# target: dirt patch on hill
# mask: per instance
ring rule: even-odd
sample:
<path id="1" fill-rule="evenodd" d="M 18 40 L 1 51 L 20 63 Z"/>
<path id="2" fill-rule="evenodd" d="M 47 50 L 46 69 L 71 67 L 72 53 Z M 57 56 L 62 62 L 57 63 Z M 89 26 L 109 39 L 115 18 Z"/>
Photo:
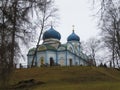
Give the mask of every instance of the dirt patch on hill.
<path id="1" fill-rule="evenodd" d="M 20 88 L 20 90 L 26 88 L 32 87 L 32 86 L 45 84 L 45 82 L 34 80 L 36 79 L 30 79 L 28 80 L 24 80 L 20 81 L 15 85 L 13 85 L 12 89 L 13 89 L 17 90 L 15 89 L 19 90 Z M 28 90 L 28 89 L 27 88 L 27 90 Z"/>

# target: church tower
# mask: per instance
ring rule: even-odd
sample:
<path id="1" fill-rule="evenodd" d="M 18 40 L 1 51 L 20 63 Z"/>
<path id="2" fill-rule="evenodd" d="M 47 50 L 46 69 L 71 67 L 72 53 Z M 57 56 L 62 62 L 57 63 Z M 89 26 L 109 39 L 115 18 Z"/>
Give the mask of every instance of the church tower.
<path id="1" fill-rule="evenodd" d="M 80 37 L 75 33 L 74 28 L 73 26 L 73 30 L 72 33 L 68 36 L 67 41 L 68 46 L 67 49 L 78 55 L 80 54 Z"/>
<path id="2" fill-rule="evenodd" d="M 61 37 L 60 33 L 55 30 L 51 24 L 51 28 L 44 33 L 43 36 L 43 44 L 49 44 L 51 46 L 55 47 L 57 49 L 61 43 L 60 42 Z"/>
<path id="3" fill-rule="evenodd" d="M 40 47 L 38 47 L 35 59 L 36 60 L 35 62 L 36 66 L 40 67 L 41 66 L 57 66 L 55 65 L 64 66 L 86 65 L 89 65 L 90 60 L 88 56 L 83 53 L 82 52 L 80 46 L 80 38 L 75 32 L 73 27 L 73 29 L 72 33 L 68 36 L 67 41 L 67 43 L 63 44 L 60 43 L 61 36 L 59 32 L 54 29 L 52 25 L 51 25 L 50 29 L 49 29 L 45 32 L 44 33 L 42 39 L 43 37 L 43 43 L 38 46 Z M 28 57 L 28 66 L 31 67 L 31 64 L 33 57 L 35 49 L 35 48 L 31 49 L 30 49 L 27 55 Z"/>

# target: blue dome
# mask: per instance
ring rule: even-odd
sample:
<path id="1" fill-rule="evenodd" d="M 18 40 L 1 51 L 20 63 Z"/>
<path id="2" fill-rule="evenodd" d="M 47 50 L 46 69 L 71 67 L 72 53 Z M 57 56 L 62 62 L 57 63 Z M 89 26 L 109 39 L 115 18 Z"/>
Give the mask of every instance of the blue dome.
<path id="1" fill-rule="evenodd" d="M 61 38 L 61 37 L 60 33 L 55 30 L 54 29 L 51 25 L 51 28 L 44 33 L 43 36 L 43 40 L 47 39 L 52 38 L 60 40 Z"/>
<path id="2" fill-rule="evenodd" d="M 74 29 L 72 33 L 72 34 L 68 36 L 67 41 L 80 41 L 80 40 L 79 36 L 74 33 Z"/>

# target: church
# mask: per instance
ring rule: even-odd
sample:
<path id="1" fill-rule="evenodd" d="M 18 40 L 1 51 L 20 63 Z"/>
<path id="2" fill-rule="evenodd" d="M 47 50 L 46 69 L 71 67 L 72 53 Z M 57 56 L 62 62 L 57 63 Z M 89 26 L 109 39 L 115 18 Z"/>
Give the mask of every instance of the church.
<path id="1" fill-rule="evenodd" d="M 61 37 L 60 33 L 53 28 L 53 26 L 51 26 L 50 29 L 44 32 L 42 37 L 43 41 L 41 45 L 38 46 L 37 51 L 34 62 L 34 65 L 38 67 L 45 66 L 80 66 L 80 65 L 84 66 L 93 65 L 93 61 L 91 57 L 86 55 L 86 54 L 83 53 L 81 48 L 80 37 L 75 33 L 74 28 L 70 35 L 69 34 L 66 40 L 66 43 L 64 44 L 63 45 L 60 41 Z M 31 48 L 28 52 L 27 56 L 28 62 L 27 60 L 28 67 L 31 67 L 32 62 L 34 53 L 36 48 Z"/>

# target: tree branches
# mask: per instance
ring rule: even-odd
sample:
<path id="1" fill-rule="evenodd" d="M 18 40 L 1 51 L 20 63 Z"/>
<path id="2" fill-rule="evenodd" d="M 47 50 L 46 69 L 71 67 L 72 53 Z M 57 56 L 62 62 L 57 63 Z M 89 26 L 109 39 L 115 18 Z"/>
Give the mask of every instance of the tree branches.
<path id="1" fill-rule="evenodd" d="M 15 63 L 14 64 L 16 57 L 20 55 L 21 53 L 20 46 L 18 40 L 19 39 L 24 42 L 25 41 L 25 37 L 29 37 L 28 38 L 34 33 L 31 32 L 35 31 L 30 27 L 31 26 L 33 25 L 31 21 L 32 21 L 31 18 L 35 11 L 36 11 L 36 13 L 40 12 L 47 13 L 45 12 L 44 11 L 45 4 L 46 2 L 49 6 L 49 2 L 50 4 L 52 0 L 0 0 L 0 77 L 0 81 L 3 80 L 5 81 L 10 74 L 13 70 Z M 42 15 L 42 13 L 41 13 L 37 16 Z M 46 18 L 47 17 L 43 18 L 41 18 L 45 20 Z M 44 25 L 44 22 L 40 24 Z M 28 42 L 23 44 L 26 44 L 30 41 L 26 41 Z M 46 10 L 48 9 L 50 8 L 46 8 Z M 50 5 L 49 7 L 51 7 Z M 44 29 L 44 26 L 43 27 Z M 29 27 L 29 30 L 28 28 Z M 4 87 L 4 84 L 3 85 Z"/>
<path id="2" fill-rule="evenodd" d="M 111 57 L 111 61 L 114 63 L 112 64 L 114 68 L 117 63 L 118 67 L 119 67 L 118 59 L 119 61 L 120 59 L 120 1 L 118 0 L 101 0 L 100 3 L 101 3 L 100 16 L 99 27 L 101 28 L 102 32 L 102 36 L 105 43 L 105 46 L 110 50 L 112 58 Z"/>

